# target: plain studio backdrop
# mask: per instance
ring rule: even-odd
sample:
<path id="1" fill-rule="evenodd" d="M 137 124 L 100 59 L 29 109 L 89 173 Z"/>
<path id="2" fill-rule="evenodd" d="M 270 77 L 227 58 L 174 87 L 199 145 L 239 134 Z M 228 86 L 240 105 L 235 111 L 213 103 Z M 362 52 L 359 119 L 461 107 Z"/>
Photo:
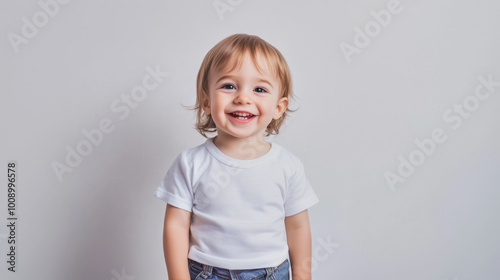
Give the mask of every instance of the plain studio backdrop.
<path id="1" fill-rule="evenodd" d="M 408 0 L 348 1 L 254 1 L 228 0 L 164 1 L 81 1 L 1 1 L 0 5 L 1 91 L 0 113 L 2 182 L 0 216 L 1 279 L 86 280 L 138 280 L 167 279 L 162 247 L 162 232 L 165 203 L 152 195 L 175 157 L 183 150 L 201 144 L 205 139 L 194 130 L 194 113 L 184 108 L 195 103 L 195 78 L 203 57 L 214 44 L 234 33 L 256 34 L 281 50 L 290 65 L 296 98 L 291 106 L 298 109 L 286 122 L 279 135 L 269 139 L 288 148 L 302 159 L 308 177 L 321 202 L 310 209 L 313 257 L 313 278 L 353 280 L 372 279 L 440 280 L 497 279 L 500 275 L 500 129 L 500 4 L 496 1 L 412 1 Z M 15 162 L 15 213 L 8 214 L 8 165 Z M 10 216 L 17 218 L 14 230 L 8 228 Z"/>

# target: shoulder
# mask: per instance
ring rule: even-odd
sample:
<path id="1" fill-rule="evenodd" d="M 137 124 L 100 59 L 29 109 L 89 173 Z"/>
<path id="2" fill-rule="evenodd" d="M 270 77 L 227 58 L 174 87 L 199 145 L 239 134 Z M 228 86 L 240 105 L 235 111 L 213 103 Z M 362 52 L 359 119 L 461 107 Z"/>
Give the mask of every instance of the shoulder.
<path id="1" fill-rule="evenodd" d="M 185 167 L 191 167 L 198 162 L 206 160 L 206 158 L 209 154 L 206 147 L 206 142 L 204 142 L 194 147 L 183 150 L 178 154 L 174 161 L 173 165 L 179 165 Z"/>
<path id="2" fill-rule="evenodd" d="M 194 159 L 201 156 L 205 153 L 208 153 L 206 146 L 206 142 L 200 144 L 199 145 L 182 151 L 179 156 L 188 159 Z"/>
<path id="3" fill-rule="evenodd" d="M 276 143 L 273 143 L 273 145 L 276 145 L 279 151 L 278 152 L 278 159 L 281 163 L 295 171 L 298 169 L 301 169 L 303 165 L 301 160 L 295 153 L 291 151 L 287 148 Z"/>
<path id="4" fill-rule="evenodd" d="M 280 159 L 282 159 L 295 162 L 300 162 L 300 158 L 293 152 L 287 148 L 277 143 L 273 142 L 273 146 L 274 144 L 278 150 L 278 155 Z"/>

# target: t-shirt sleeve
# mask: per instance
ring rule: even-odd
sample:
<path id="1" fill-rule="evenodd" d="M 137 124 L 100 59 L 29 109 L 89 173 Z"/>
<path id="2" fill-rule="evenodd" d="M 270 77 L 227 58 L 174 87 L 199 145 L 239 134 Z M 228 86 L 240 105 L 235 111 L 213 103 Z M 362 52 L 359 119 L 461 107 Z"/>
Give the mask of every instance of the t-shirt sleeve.
<path id="1" fill-rule="evenodd" d="M 309 208 L 319 202 L 319 199 L 312 188 L 305 174 L 304 167 L 300 159 L 296 158 L 294 171 L 288 180 L 288 189 L 287 194 L 284 205 L 285 211 L 285 216 L 290 216 L 298 213 Z"/>
<path id="2" fill-rule="evenodd" d="M 185 210 L 191 212 L 193 204 L 193 197 L 191 179 L 188 172 L 189 168 L 187 162 L 183 153 L 180 153 L 174 161 L 165 176 L 163 180 L 157 188 L 155 194 L 155 196 L 171 205 Z"/>

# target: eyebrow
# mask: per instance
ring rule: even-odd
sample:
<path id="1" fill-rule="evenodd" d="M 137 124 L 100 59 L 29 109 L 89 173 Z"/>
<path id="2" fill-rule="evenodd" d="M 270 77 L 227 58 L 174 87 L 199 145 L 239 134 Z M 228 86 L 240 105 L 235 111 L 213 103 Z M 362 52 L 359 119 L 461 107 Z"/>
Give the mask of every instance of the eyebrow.
<path id="1" fill-rule="evenodd" d="M 221 77 L 216 81 L 216 84 L 220 82 L 222 80 L 227 78 L 230 79 L 234 79 L 235 76 L 233 75 L 225 75 Z M 274 89 L 273 85 L 268 80 L 260 78 L 259 80 L 258 78 L 258 82 L 265 83 L 269 85 L 270 87 Z"/>
<path id="2" fill-rule="evenodd" d="M 267 83 L 270 87 L 274 89 L 273 85 L 267 80 L 263 79 L 259 79 L 259 82 Z"/>

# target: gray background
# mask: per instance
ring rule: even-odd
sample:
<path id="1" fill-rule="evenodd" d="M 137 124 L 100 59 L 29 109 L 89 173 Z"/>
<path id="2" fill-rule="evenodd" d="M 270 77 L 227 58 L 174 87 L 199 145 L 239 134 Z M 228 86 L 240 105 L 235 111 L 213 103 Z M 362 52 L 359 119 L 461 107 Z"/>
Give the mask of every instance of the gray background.
<path id="1" fill-rule="evenodd" d="M 41 5 L 36 1 L 1 1 L 0 6 L 1 91 L 0 113 L 1 135 L 0 156 L 5 178 L 8 160 L 18 162 L 18 261 L 16 274 L 6 271 L 6 187 L 1 192 L 1 279 L 147 280 L 167 278 L 161 242 L 165 203 L 152 195 L 177 153 L 205 141 L 194 129 L 194 113 L 181 107 L 195 102 L 195 77 L 204 55 L 218 41 L 234 33 L 256 34 L 277 47 L 287 59 L 292 71 L 296 99 L 292 106 L 300 109 L 288 119 L 280 135 L 271 140 L 288 148 L 302 159 L 309 179 L 322 202 L 310 209 L 313 240 L 314 279 L 438 279 L 442 280 L 497 279 L 500 274 L 499 210 L 500 180 L 500 87 L 496 86 L 490 97 L 479 102 L 457 130 L 443 118 L 444 112 L 472 98 L 480 76 L 500 82 L 500 34 L 500 4 L 496 1 L 401 1 L 399 13 L 348 60 L 340 48 L 342 42 L 355 46 L 355 28 L 373 24 L 374 16 L 369 12 L 385 9 L 392 1 L 162 1 L 92 1 L 58 3 L 59 11 L 44 24 Z M 430 137 L 434 129 L 442 129 L 446 137 L 412 174 L 391 188 L 383 175 L 387 172 L 398 174 L 399 156 L 406 158 L 419 147 L 413 141 Z M 81 131 L 96 129 L 105 117 L 115 126 L 81 162 L 59 180 L 52 166 L 55 161 L 64 164 L 68 146 L 73 149 L 86 138 Z M 112 103 L 141 84 L 149 66 L 170 74 L 123 118 L 111 109 Z M 23 17 L 33 23 L 35 14 L 40 26 L 34 35 L 15 47 L 8 37 L 14 33 L 22 37 Z M 218 14 L 214 4 L 232 8 Z"/>

